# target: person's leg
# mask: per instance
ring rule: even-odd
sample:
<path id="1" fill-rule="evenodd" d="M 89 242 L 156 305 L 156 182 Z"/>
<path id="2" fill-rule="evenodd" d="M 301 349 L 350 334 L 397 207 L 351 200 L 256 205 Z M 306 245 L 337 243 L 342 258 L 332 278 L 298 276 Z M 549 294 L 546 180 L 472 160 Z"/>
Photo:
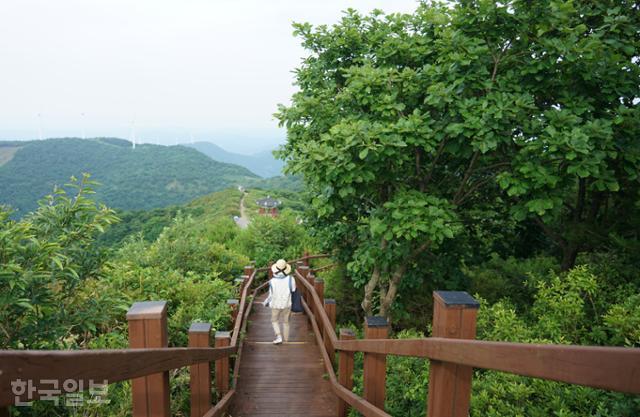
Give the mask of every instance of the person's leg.
<path id="1" fill-rule="evenodd" d="M 290 307 L 286 309 L 284 309 L 282 314 L 283 318 L 284 336 L 284 341 L 287 342 L 289 341 L 290 327 L 289 322 L 291 311 Z"/>
<path id="2" fill-rule="evenodd" d="M 279 325 L 279 316 L 280 310 L 278 309 L 273 309 L 272 307 L 271 312 L 271 321 L 273 329 L 276 335 L 276 337 L 281 337 L 281 333 Z"/>

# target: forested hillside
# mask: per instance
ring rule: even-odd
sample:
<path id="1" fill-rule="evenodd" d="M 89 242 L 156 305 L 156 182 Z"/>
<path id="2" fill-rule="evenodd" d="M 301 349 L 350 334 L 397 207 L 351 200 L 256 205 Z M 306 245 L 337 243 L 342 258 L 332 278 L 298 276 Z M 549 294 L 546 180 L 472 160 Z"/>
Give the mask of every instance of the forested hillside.
<path id="1" fill-rule="evenodd" d="M 55 185 L 63 185 L 71 176 L 86 172 L 91 173 L 94 180 L 105 185 L 97 191 L 96 198 L 114 208 L 125 209 L 147 209 L 183 203 L 202 195 L 231 186 L 242 184 L 248 179 L 257 178 L 253 173 L 243 167 L 214 161 L 195 150 L 180 146 L 137 145 L 133 150 L 130 142 L 118 139 L 83 139 L 69 138 L 24 142 L 0 142 L 0 150 L 4 149 L 5 158 L 0 158 L 0 204 L 8 204 L 18 211 L 18 216 L 36 208 L 36 201 L 51 191 Z"/>

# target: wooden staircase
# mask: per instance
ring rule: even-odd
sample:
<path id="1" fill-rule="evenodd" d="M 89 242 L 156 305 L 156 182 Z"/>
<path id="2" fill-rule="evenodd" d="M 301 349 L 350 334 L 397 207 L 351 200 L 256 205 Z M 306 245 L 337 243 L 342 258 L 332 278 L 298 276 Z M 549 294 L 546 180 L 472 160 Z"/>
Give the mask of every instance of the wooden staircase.
<path id="1" fill-rule="evenodd" d="M 258 302 L 267 285 L 268 268 L 246 267 L 240 283 L 240 300 L 228 300 L 234 328 L 229 332 L 215 332 L 215 346 L 211 347 L 211 326 L 205 323 L 194 323 L 189 332 L 189 347 L 167 348 L 166 302 L 136 303 L 128 313 L 130 349 L 60 351 L 0 350 L 0 417 L 9 416 L 8 408 L 24 398 L 16 398 L 12 391 L 12 383 L 19 380 L 33 382 L 36 389 L 29 401 L 39 397 L 39 381 L 79 381 L 86 390 L 92 380 L 114 382 L 133 379 L 133 417 L 169 417 L 169 370 L 190 365 L 191 417 L 301 416 L 308 417 L 331 416 L 345 417 L 351 407 L 367 417 L 389 417 L 384 410 L 387 355 L 395 355 L 428 358 L 431 362 L 426 416 L 431 417 L 467 417 L 474 367 L 640 395 L 640 349 L 633 348 L 522 344 L 474 340 L 478 304 L 466 292 L 434 292 L 433 338 L 388 340 L 388 327 L 383 318 L 368 317 L 364 329 L 365 339 L 356 339 L 350 330 L 336 328 L 336 302 L 324 298 L 324 283 L 314 275 L 322 270 L 309 268 L 310 261 L 326 255 L 313 255 L 289 262 L 296 265 L 295 278 L 303 297 L 304 315 L 292 315 L 291 344 L 272 346 L 273 335 L 268 310 Z M 363 352 L 363 397 L 354 394 L 352 378 L 355 352 Z M 211 362 L 216 363 L 213 384 Z M 212 398 L 212 384 L 217 398 Z"/>

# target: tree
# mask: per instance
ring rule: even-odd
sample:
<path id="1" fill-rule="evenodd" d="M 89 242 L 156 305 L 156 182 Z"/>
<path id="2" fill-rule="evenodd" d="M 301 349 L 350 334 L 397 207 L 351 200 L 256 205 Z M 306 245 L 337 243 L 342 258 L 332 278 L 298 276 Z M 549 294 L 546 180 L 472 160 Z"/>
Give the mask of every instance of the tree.
<path id="1" fill-rule="evenodd" d="M 9 219 L 10 212 L 4 209 L 0 211 L 0 302 L 0 347 L 29 348 L 59 347 L 63 345 L 63 339 L 73 334 L 82 333 L 80 328 L 91 313 L 75 304 L 74 295 L 80 284 L 91 278 L 99 277 L 106 259 L 104 252 L 96 247 L 96 235 L 118 220 L 113 211 L 102 205 L 98 205 L 87 197 L 94 192 L 91 187 L 95 184 L 86 173 L 78 182 L 74 177 L 68 187 L 76 190 L 75 195 L 70 196 L 60 187 L 40 202 L 39 209 L 18 222 Z"/>
<path id="2" fill-rule="evenodd" d="M 617 173 L 637 188 L 638 147 L 631 142 L 637 110 L 631 97 L 637 96 L 638 67 L 634 57 L 637 34 L 629 32 L 637 22 L 625 15 L 636 6 L 626 2 L 617 8 L 588 2 L 464 1 L 452 7 L 438 3 L 422 3 L 414 15 L 398 14 L 385 16 L 379 10 L 365 17 L 350 9 L 334 27 L 295 24 L 295 31 L 310 54 L 295 73 L 300 91 L 294 94 L 291 106 L 280 106 L 277 117 L 287 129 L 288 141 L 279 152 L 290 173 L 302 175 L 311 194 L 311 219 L 326 243 L 351 261 L 348 265 L 358 284 L 364 284 L 363 309 L 370 315 L 378 303 L 380 314 L 388 316 L 402 279 L 413 269 L 417 259 L 463 231 L 469 222 L 482 217 L 482 207 L 508 204 L 515 219 L 535 218 L 547 232 L 554 226 L 571 227 L 562 221 L 562 204 L 574 191 L 577 178 L 591 178 L 585 186 L 618 192 L 622 181 L 612 184 Z M 585 61 L 592 65 L 581 79 L 592 84 L 608 80 L 606 97 L 590 99 L 599 93 L 592 88 L 577 88 L 558 61 L 559 51 L 576 74 Z M 544 136 L 554 127 L 565 147 L 550 147 Z M 603 60 L 597 49 L 604 46 L 606 53 L 615 51 L 614 58 Z M 612 152 L 617 145 L 632 156 Z M 556 160 L 560 154 L 566 161 L 573 157 L 573 164 Z M 568 146 L 577 151 L 575 157 L 567 152 Z M 600 165 L 588 161 L 599 157 Z"/>

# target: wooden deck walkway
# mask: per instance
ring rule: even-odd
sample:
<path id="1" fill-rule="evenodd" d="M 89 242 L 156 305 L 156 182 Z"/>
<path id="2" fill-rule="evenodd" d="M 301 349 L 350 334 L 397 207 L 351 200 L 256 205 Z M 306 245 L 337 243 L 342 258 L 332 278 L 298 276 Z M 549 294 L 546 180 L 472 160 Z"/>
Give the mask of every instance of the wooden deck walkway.
<path id="1" fill-rule="evenodd" d="M 330 382 L 324 378 L 325 371 L 320 352 L 313 333 L 308 324 L 306 316 L 302 314 L 292 314 L 290 322 L 291 326 L 290 343 L 277 346 L 271 343 L 275 337 L 270 321 L 270 310 L 260 303 L 267 295 L 261 295 L 253 305 L 241 360 L 237 391 L 229 410 L 229 415 L 233 417 L 323 417 L 335 416 L 338 401 L 332 391 Z"/>

